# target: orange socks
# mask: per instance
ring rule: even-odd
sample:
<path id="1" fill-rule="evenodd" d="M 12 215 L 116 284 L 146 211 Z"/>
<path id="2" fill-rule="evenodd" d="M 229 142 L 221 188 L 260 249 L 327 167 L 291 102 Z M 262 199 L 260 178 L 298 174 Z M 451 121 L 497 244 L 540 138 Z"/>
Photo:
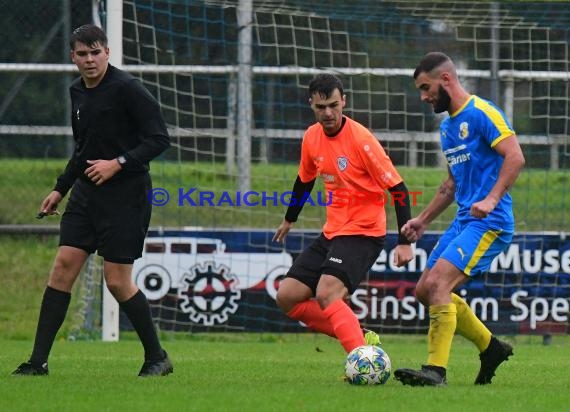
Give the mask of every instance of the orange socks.
<path id="1" fill-rule="evenodd" d="M 358 319 L 352 310 L 341 298 L 332 303 L 322 311 L 325 316 L 329 321 L 333 328 L 335 335 L 347 353 L 355 348 L 366 344 Z"/>
<path id="2" fill-rule="evenodd" d="M 311 299 L 300 303 L 294 306 L 287 314 L 288 317 L 302 322 L 307 325 L 307 327 L 313 330 L 327 335 L 332 337 L 336 337 L 333 326 L 326 316 L 316 300 Z"/>
<path id="3" fill-rule="evenodd" d="M 347 353 L 359 346 L 365 345 L 365 340 L 359 322 L 351 308 L 341 299 L 337 300 L 323 310 L 320 306 L 317 301 L 312 299 L 298 304 L 291 309 L 287 314 L 288 317 L 303 322 L 308 327 L 313 330 L 338 339 Z"/>

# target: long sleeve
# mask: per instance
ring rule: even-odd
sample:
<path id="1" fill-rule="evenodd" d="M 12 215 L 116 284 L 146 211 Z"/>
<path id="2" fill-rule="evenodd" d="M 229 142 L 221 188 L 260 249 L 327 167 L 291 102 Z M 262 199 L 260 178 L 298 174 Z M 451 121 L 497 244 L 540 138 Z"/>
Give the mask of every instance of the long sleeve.
<path id="1" fill-rule="evenodd" d="M 315 179 L 308 182 L 303 182 L 298 175 L 293 187 L 293 194 L 291 198 L 291 203 L 286 212 L 285 219 L 289 222 L 296 222 L 300 213 L 301 213 L 304 204 L 302 201 L 306 193 L 310 193 L 313 188 L 315 183 Z"/>
<path id="2" fill-rule="evenodd" d="M 394 201 L 394 206 L 396 214 L 397 219 L 398 235 L 398 244 L 410 244 L 406 237 L 401 234 L 401 230 L 403 226 L 407 221 L 411 219 L 411 205 L 409 193 L 407 188 L 403 181 L 402 182 L 388 189 L 391 194 Z"/>
<path id="3" fill-rule="evenodd" d="M 68 162 L 64 171 L 57 179 L 56 184 L 53 190 L 59 192 L 64 198 L 73 185 L 78 176 L 77 172 L 77 168 L 75 166 L 75 160 L 73 156 Z"/>
<path id="4" fill-rule="evenodd" d="M 127 160 L 125 170 L 132 168 L 137 168 L 141 165 L 147 164 L 152 160 L 158 156 L 170 146 L 170 140 L 165 123 L 160 111 L 160 107 L 158 103 L 150 93 L 141 84 L 137 79 L 134 79 L 127 84 L 126 91 L 126 103 L 130 114 L 139 128 L 139 135 L 142 141 L 139 145 L 125 153 L 124 155 Z"/>

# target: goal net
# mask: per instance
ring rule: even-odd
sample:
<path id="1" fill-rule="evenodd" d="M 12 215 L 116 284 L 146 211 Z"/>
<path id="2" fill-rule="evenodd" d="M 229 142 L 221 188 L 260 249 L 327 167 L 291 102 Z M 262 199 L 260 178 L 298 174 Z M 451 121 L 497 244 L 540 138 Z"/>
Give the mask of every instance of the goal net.
<path id="1" fill-rule="evenodd" d="M 185 0 L 128 0 L 123 2 L 123 63 L 160 101 L 174 145 L 163 160 L 152 163 L 153 186 L 163 190 L 154 194 L 155 207 L 143 258 L 135 263 L 133 277 L 150 300 L 157 326 L 166 331 L 301 331 L 303 327 L 287 319 L 275 306 L 275 289 L 294 258 L 316 237 L 324 219 L 324 207 L 306 206 L 284 247 L 271 241 L 272 231 L 280 224 L 287 206 L 280 195 L 290 190 L 295 179 L 303 130 L 314 121 L 305 91 L 313 75 L 324 70 L 338 74 L 343 80 L 347 101 L 345 113 L 373 130 L 400 171 L 410 189 L 419 193 L 412 211 L 416 214 L 427 204 L 447 172 L 439 148 L 438 126 L 442 118 L 421 102 L 412 80 L 413 68 L 427 51 L 442 50 L 454 58 L 465 86 L 474 94 L 497 101 L 512 122 L 526 153 L 527 167 L 513 191 L 518 231 L 513 247 L 493 265 L 492 272 L 458 290 L 496 333 L 539 333 L 566 332 L 568 323 L 562 307 L 569 304 L 569 246 L 563 234 L 570 229 L 567 169 L 569 165 L 569 13 L 562 4 L 395 1 L 340 1 L 326 4 L 296 0 L 199 1 Z M 402 271 L 391 264 L 396 226 L 393 209 L 388 205 L 389 234 L 386 247 L 351 302 L 363 325 L 389 333 L 426 331 L 427 311 L 413 298 L 413 288 L 439 232 L 447 227 L 454 212 L 453 207 L 438 218 L 416 250 L 416 259 Z"/>

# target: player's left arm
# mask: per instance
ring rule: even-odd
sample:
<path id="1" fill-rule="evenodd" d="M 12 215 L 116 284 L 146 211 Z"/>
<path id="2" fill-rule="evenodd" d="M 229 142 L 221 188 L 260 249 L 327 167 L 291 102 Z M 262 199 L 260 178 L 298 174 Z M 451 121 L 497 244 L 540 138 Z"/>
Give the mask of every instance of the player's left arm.
<path id="1" fill-rule="evenodd" d="M 125 105 L 128 111 L 130 118 L 140 133 L 141 141 L 136 147 L 119 156 L 125 160 L 122 164 L 117 159 L 97 159 L 87 160 L 89 166 L 83 173 L 98 186 L 106 182 L 123 169 L 140 168 L 140 164 L 146 164 L 166 150 L 170 145 L 170 140 L 165 122 L 158 103 L 150 93 L 136 78 L 124 85 L 124 93 Z"/>
<path id="2" fill-rule="evenodd" d="M 491 190 L 483 200 L 475 203 L 471 206 L 471 213 L 474 217 L 483 218 L 487 217 L 493 210 L 504 195 L 511 189 L 517 178 L 525 163 L 525 159 L 516 135 L 513 134 L 497 143 L 494 148 L 504 159 L 503 164 L 499 172 L 497 181 Z"/>
<path id="3" fill-rule="evenodd" d="M 131 167 L 139 167 L 140 164 L 148 163 L 170 147 L 170 139 L 164 119 L 162 115 L 159 103 L 141 83 L 138 79 L 133 79 L 124 85 L 124 90 L 125 104 L 132 120 L 135 124 L 140 133 L 141 141 L 139 145 L 123 154 L 126 160 L 122 168 L 127 170 Z"/>
<path id="4" fill-rule="evenodd" d="M 391 194 L 394 204 L 395 211 L 397 219 L 398 233 L 398 243 L 395 250 L 394 257 L 394 263 L 399 267 L 403 266 L 413 259 L 413 253 L 411 243 L 402 233 L 402 228 L 411 218 L 411 205 L 409 193 L 405 184 L 403 181 L 388 189 Z"/>
<path id="5" fill-rule="evenodd" d="M 392 197 L 397 218 L 398 232 L 398 243 L 395 249 L 394 258 L 394 263 L 399 267 L 403 266 L 413 259 L 413 252 L 410 242 L 401 232 L 402 227 L 411 217 L 411 205 L 409 192 L 404 182 L 384 149 L 374 136 L 371 136 L 370 143 L 358 146 L 360 156 L 367 168 L 370 174 L 374 176 L 380 187 L 387 188 Z"/>

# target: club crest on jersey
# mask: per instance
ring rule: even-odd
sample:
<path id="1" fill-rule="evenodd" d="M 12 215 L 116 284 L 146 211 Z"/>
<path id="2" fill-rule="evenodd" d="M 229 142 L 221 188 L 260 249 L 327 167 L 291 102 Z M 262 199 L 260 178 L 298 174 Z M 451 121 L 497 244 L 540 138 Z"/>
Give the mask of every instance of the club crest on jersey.
<path id="1" fill-rule="evenodd" d="M 338 167 L 340 171 L 344 171 L 347 168 L 348 164 L 348 159 L 345 157 L 338 157 L 337 162 Z"/>
<path id="2" fill-rule="evenodd" d="M 467 122 L 463 122 L 460 124 L 459 131 L 459 138 L 462 139 L 466 139 L 469 135 L 468 124 Z"/>

